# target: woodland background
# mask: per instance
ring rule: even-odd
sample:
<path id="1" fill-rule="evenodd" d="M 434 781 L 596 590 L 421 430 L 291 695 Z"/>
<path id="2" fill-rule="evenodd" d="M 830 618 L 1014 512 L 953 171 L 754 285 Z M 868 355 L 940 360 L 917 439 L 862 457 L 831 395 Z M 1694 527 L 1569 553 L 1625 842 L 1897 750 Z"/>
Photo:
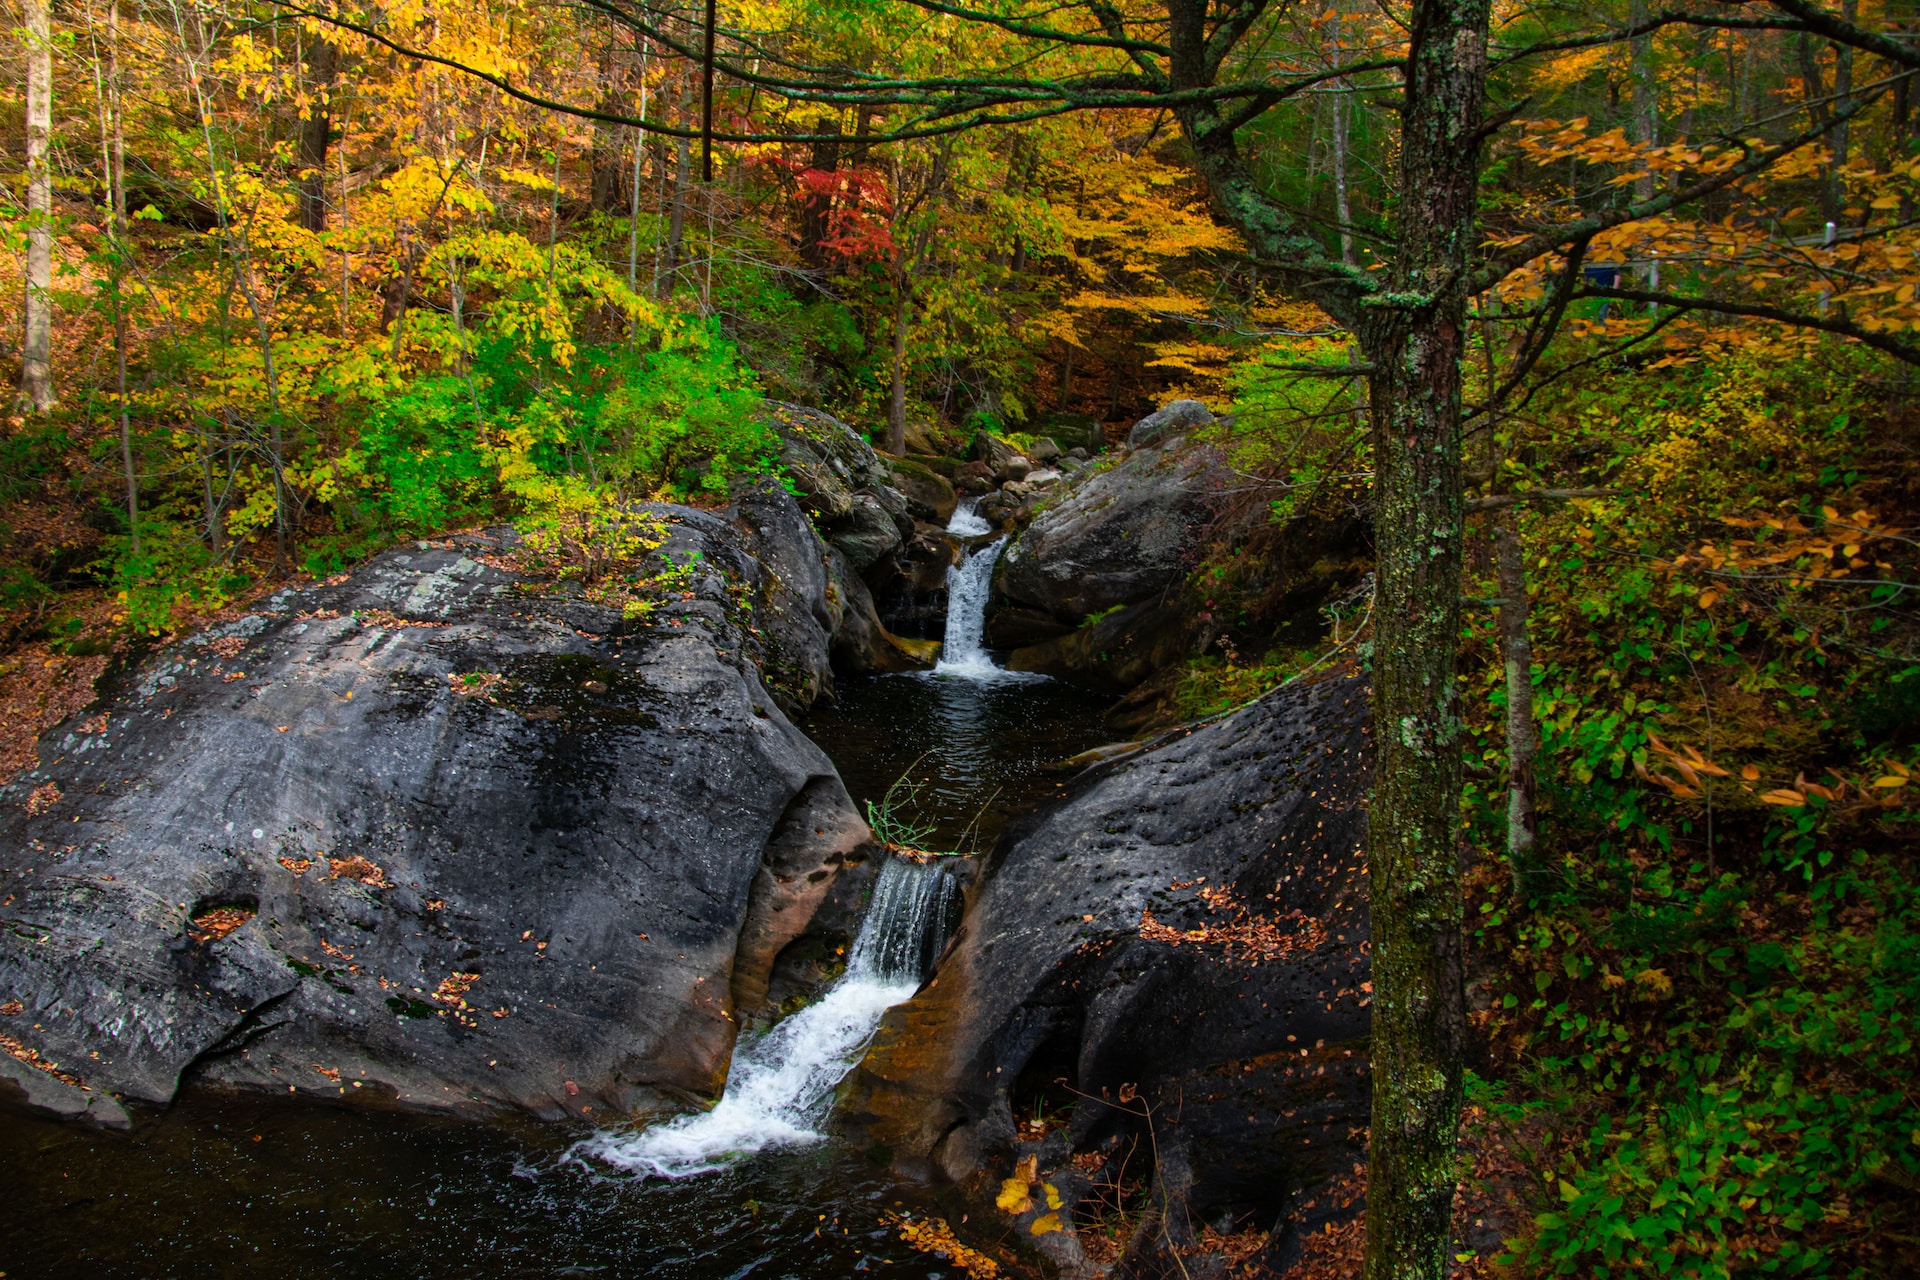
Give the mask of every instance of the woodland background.
<path id="1" fill-rule="evenodd" d="M 886 109 L 798 101 L 721 78 L 713 127 L 777 140 L 702 145 L 538 107 L 474 76 L 276 5 L 187 0 L 35 0 L 6 49 L 0 115 L 7 154 L 0 291 L 8 363 L 22 361 L 33 232 L 52 239 L 50 395 L 22 397 L 0 436 L 0 587 L 9 767 L 30 759 L 32 734 L 82 705 L 105 664 L 296 576 L 330 576 L 393 541 L 500 520 L 576 521 L 636 495 L 721 504 L 730 476 L 775 465 L 763 399 L 815 404 L 914 452 L 959 452 L 974 434 L 1120 436 L 1171 396 L 1207 401 L 1244 484 L 1222 501 L 1268 513 L 1269 532 L 1368 512 L 1368 412 L 1346 332 L 1273 284 L 1211 209 L 1183 137 L 1164 114 L 1089 110 L 899 142 Z M 1690 209 L 1608 229 L 1575 261 L 1548 253 L 1472 300 L 1466 453 L 1473 493 L 1462 687 L 1473 736 L 1463 823 L 1469 845 L 1474 1130 L 1464 1203 L 1505 1205 L 1506 1274 L 1909 1274 L 1920 1247 L 1915 829 L 1920 722 L 1915 375 L 1891 345 L 1915 341 L 1920 163 L 1909 73 L 1803 33 L 1678 25 L 1604 43 L 1574 37 L 1646 18 L 1639 4 L 1496 6 L 1499 41 L 1567 49 L 1494 67 L 1502 97 L 1524 107 L 1487 145 L 1479 213 L 1489 244 L 1521 242 L 1540 223 L 1613 206 L 1845 108 L 1864 84 L 1894 85 L 1816 143 Z M 390 38 L 557 101 L 698 132 L 700 64 L 588 9 L 506 0 L 449 6 L 404 0 L 379 14 Z M 1314 215 L 1327 252 L 1368 269 L 1398 198 L 1391 70 L 1342 76 L 1251 124 L 1242 145 L 1262 185 Z M 992 62 L 1007 34 L 935 12 L 844 0 L 728 0 L 718 38 L 730 55 L 919 78 Z M 1314 661 L 1313 649 L 1274 641 L 1262 542 L 1211 545 L 1188 585 L 1240 640 L 1181 669 L 1178 696 L 1193 716 L 1233 707 Z M 1298 72 L 1405 45 L 1393 5 L 1282 6 L 1244 72 Z M 1526 596 L 1541 839 L 1531 868 L 1508 865 L 1506 715 L 1499 603 Z M 1574 298 L 1542 352 L 1531 341 L 1565 279 L 1609 289 L 1713 287 L 1751 314 Z M 37 49 L 50 58 L 49 212 L 30 212 L 27 72 Z M 1848 19 L 1904 36 L 1920 30 L 1913 6 L 1848 0 Z M 697 44 L 701 14 L 658 5 L 661 29 Z M 1852 335 L 1776 322 L 1779 310 L 1843 321 Z M 1318 1263 L 1336 1272 L 1355 1239 L 1335 1234 Z"/>

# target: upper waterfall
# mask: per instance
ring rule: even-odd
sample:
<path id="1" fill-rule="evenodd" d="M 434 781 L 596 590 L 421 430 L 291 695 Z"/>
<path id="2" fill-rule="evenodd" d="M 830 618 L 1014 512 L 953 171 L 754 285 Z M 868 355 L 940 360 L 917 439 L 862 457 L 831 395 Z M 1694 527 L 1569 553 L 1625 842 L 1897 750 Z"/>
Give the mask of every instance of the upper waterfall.
<path id="1" fill-rule="evenodd" d="M 1026 673 L 1014 673 L 996 664 L 981 643 L 994 568 L 1009 539 L 1004 536 L 984 546 L 964 552 L 962 561 L 948 569 L 948 611 L 941 654 L 932 674 L 938 676 L 977 680 L 1027 678 Z M 991 525 L 976 513 L 977 499 L 970 498 L 960 501 L 947 527 L 949 532 L 964 537 L 975 537 L 991 532 Z"/>

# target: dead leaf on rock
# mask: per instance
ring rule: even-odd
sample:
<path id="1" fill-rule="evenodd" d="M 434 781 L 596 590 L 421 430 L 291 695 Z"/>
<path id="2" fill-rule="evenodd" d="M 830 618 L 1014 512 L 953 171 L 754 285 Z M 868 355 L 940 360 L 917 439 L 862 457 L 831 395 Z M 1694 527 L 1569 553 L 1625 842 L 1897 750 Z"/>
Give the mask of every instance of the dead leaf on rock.
<path id="1" fill-rule="evenodd" d="M 354 880 L 373 888 L 386 888 L 391 887 L 383 869 L 361 855 L 355 855 L 347 858 L 329 859 L 331 878 Z"/>

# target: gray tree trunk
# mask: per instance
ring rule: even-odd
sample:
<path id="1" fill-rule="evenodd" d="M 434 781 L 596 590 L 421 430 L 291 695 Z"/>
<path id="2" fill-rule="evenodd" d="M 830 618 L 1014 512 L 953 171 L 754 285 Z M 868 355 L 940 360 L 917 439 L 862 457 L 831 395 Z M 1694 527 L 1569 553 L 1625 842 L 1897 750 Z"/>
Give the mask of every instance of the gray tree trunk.
<path id="1" fill-rule="evenodd" d="M 1536 844 L 1534 760 L 1540 743 L 1534 714 L 1531 675 L 1532 657 L 1528 628 L 1528 606 L 1525 567 L 1517 528 L 1519 513 L 1510 511 L 1498 519 L 1495 532 L 1498 592 L 1501 601 L 1498 618 L 1507 693 L 1507 731 L 1509 783 L 1507 848 L 1510 874 L 1516 896 L 1524 900 L 1536 869 Z"/>
<path id="2" fill-rule="evenodd" d="M 52 187 L 49 151 L 51 127 L 52 72 L 49 0 L 25 0 L 27 188 L 28 216 L 23 349 L 20 385 L 22 399 L 29 410 L 44 415 L 55 406 L 51 360 L 52 303 Z"/>

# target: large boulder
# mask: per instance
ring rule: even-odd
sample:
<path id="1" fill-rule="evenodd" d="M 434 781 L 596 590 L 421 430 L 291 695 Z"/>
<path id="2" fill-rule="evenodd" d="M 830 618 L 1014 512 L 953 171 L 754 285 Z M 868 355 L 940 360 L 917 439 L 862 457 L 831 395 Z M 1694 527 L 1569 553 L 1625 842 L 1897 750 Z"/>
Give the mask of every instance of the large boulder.
<path id="1" fill-rule="evenodd" d="M 841 550 L 860 573 L 883 572 L 886 559 L 912 533 L 911 501 L 889 483 L 890 467 L 860 434 L 838 419 L 822 411 L 774 401 L 768 407 L 769 421 L 782 443 L 781 464 L 802 507 L 826 540 Z"/>
<path id="2" fill-rule="evenodd" d="M 1194 428 L 1210 425 L 1217 420 L 1202 402 L 1185 399 L 1171 401 L 1158 411 L 1140 420 L 1130 429 L 1127 439 L 1127 448 L 1134 449 L 1154 446 L 1172 437 L 1189 435 Z"/>
<path id="3" fill-rule="evenodd" d="M 598 588 L 540 580 L 516 569 L 511 530 L 404 545 L 340 580 L 279 593 L 240 618 L 153 653 L 121 675 L 99 705 L 42 738 L 39 767 L 0 792 L 0 1029 L 93 1096 L 164 1105 L 185 1082 L 409 1108 L 593 1116 L 685 1105 L 721 1090 L 738 1024 L 758 1007 L 770 973 L 867 833 L 829 759 L 787 720 L 773 684 L 796 700 L 827 689 L 823 551 L 790 499 L 770 488 L 725 513 L 655 506 L 671 536 L 644 568 L 666 575 L 650 613 L 591 601 Z M 22 1101 L 47 1111 L 76 1105 L 43 1089 Z"/>
<path id="4" fill-rule="evenodd" d="M 1321 1190 L 1365 1159 L 1370 988 L 1365 853 L 1368 744 L 1363 681 L 1347 676 L 1278 691 L 1224 720 L 1087 771 L 1064 799 L 1024 820 L 1004 836 L 936 973 L 912 1000 L 890 1011 L 841 1108 L 905 1172 L 960 1182 L 981 1214 L 1010 1177 L 1033 1183 L 1029 1205 L 1014 1196 L 1015 1230 L 1052 1256 L 1062 1275 L 1088 1273 L 1076 1231 L 1090 1226 L 1101 1205 L 1145 1203 L 1122 1274 L 1159 1276 L 1201 1229 L 1270 1231 L 1266 1259 L 1283 1263 L 1293 1241 L 1341 1211 Z M 1064 1232 L 1041 1219 L 1055 1210 Z"/>
<path id="5" fill-rule="evenodd" d="M 1196 627 L 1191 612 L 1178 603 L 1151 599 L 1121 609 L 1064 634 L 1039 638 L 1015 649 L 1006 662 L 1009 669 L 1050 675 L 1110 692 L 1123 693 L 1187 657 L 1193 652 Z M 1006 636 L 1012 628 L 1000 626 L 991 629 L 995 635 Z"/>
<path id="6" fill-rule="evenodd" d="M 950 480 L 927 466 L 910 458 L 889 459 L 892 485 L 906 498 L 910 513 L 918 519 L 944 525 L 950 520 L 957 505 L 957 495 Z"/>
<path id="7" fill-rule="evenodd" d="M 996 579 L 1000 591 L 1014 603 L 1049 613 L 1075 627 L 1090 615 L 1156 597 L 1184 580 L 1202 532 L 1212 517 L 1212 503 L 1233 476 L 1222 453 L 1210 446 L 1138 449 L 1114 466 L 1074 477 L 1068 485 L 1051 494 L 1047 506 L 1006 550 Z"/>

